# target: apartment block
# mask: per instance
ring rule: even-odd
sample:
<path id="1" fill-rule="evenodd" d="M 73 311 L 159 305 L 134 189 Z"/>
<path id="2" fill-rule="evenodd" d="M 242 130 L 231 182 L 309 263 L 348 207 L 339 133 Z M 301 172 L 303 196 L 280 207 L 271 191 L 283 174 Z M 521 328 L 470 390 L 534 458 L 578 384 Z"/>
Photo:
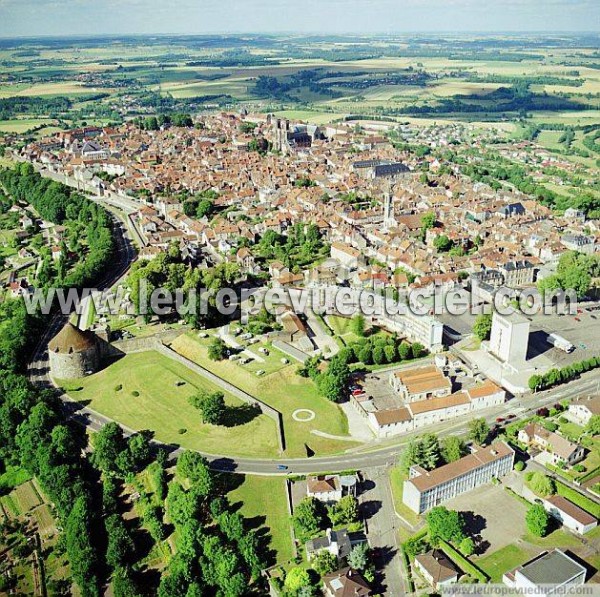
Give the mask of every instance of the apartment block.
<path id="1" fill-rule="evenodd" d="M 472 490 L 490 481 L 494 478 L 499 478 L 509 473 L 513 467 L 515 452 L 507 443 L 499 441 L 488 447 L 478 447 L 470 454 L 457 461 L 444 465 L 429 472 L 418 465 L 411 467 L 408 481 L 404 481 L 403 496 L 403 502 L 416 513 L 421 514 L 434 507 L 461 494 Z"/>

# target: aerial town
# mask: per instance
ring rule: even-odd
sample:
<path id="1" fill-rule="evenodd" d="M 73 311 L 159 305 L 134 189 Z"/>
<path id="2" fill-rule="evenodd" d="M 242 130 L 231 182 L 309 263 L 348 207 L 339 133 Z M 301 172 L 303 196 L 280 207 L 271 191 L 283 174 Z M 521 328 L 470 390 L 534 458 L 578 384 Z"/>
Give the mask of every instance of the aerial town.
<path id="1" fill-rule="evenodd" d="M 121 83 L 115 96 L 91 98 L 98 116 L 109 106 L 120 118 L 77 117 L 70 105 L 55 124 L 21 132 L 0 130 L 0 595 L 224 596 L 372 596 L 437 595 L 478 584 L 500 585 L 513 594 L 583 591 L 600 581 L 600 195 L 597 159 L 546 146 L 545 133 L 584 132 L 583 145 L 597 154 L 598 123 L 556 129 L 540 120 L 536 135 L 515 115 L 521 138 L 506 133 L 508 119 L 474 123 L 460 118 L 421 122 L 390 117 L 272 109 L 268 102 L 205 99 L 175 110 L 140 108 L 145 88 Z M 94 89 L 107 83 L 93 68 L 76 83 Z M 24 85 L 25 79 L 10 75 L 5 87 Z"/>

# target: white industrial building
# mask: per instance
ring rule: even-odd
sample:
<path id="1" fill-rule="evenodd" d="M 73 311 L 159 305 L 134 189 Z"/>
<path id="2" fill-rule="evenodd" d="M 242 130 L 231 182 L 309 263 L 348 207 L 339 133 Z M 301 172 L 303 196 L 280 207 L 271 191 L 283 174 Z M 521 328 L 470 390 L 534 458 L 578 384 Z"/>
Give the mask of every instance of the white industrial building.
<path id="1" fill-rule="evenodd" d="M 494 312 L 492 320 L 492 326 L 489 344 L 489 352 L 500 360 L 508 365 L 518 366 L 526 361 L 530 328 L 530 320 L 516 311 L 508 315 L 501 315 L 497 312 Z"/>

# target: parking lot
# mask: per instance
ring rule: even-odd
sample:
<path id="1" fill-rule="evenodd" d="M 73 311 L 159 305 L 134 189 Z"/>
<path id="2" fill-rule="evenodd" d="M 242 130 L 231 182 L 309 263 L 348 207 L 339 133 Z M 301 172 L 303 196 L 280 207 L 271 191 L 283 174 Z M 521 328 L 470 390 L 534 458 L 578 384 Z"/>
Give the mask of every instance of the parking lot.
<path id="1" fill-rule="evenodd" d="M 476 537 L 477 549 L 477 555 L 486 555 L 514 543 L 519 538 L 526 533 L 525 517 L 527 508 L 523 503 L 509 496 L 503 486 L 488 484 L 453 499 L 444 504 L 450 509 L 462 512 L 466 520 L 469 531 Z"/>

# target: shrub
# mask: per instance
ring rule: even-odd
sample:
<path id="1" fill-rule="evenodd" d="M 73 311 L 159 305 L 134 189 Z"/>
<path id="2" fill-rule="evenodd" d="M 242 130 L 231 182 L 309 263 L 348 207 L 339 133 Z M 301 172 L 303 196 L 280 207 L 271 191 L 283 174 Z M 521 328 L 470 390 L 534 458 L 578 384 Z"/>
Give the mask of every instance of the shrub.
<path id="1" fill-rule="evenodd" d="M 134 390 L 131 394 L 133 395 L 131 396 L 138 397 L 140 395 L 139 391 Z"/>
<path id="2" fill-rule="evenodd" d="M 523 461 L 517 461 L 514 466 L 514 470 L 517 471 L 523 471 L 523 470 L 525 467 L 525 465 Z"/>
<path id="3" fill-rule="evenodd" d="M 185 428 L 181 428 L 178 430 L 178 434 L 182 435 L 186 433 L 187 433 L 187 429 Z"/>
<path id="4" fill-rule="evenodd" d="M 117 392 L 121 391 L 123 387 L 122 384 L 117 384 L 119 385 L 115 386 L 114 390 Z"/>

